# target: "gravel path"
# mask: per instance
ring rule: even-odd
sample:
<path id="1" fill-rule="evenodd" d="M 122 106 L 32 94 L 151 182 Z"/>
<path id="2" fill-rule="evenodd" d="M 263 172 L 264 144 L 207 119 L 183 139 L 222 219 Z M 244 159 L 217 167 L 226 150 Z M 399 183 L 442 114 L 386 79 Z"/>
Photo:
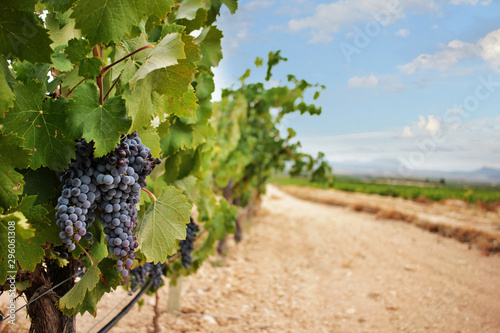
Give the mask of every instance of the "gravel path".
<path id="1" fill-rule="evenodd" d="M 199 273 L 184 280 L 182 298 L 184 315 L 161 314 L 160 322 L 164 332 L 173 332 L 375 332 L 500 332 L 500 256 L 487 257 L 459 242 L 432 234 L 405 223 L 389 220 L 377 219 L 371 214 L 355 212 L 347 208 L 335 207 L 298 200 L 270 186 L 260 212 L 254 219 L 243 241 L 238 245 L 229 244 L 230 254 L 224 259 L 216 258 L 203 266 Z M 140 311 L 128 316 L 114 331 L 119 332 L 146 332 L 152 328 L 152 298 Z M 166 307 L 167 295 L 165 290 L 161 297 L 161 305 Z"/>
<path id="2" fill-rule="evenodd" d="M 252 219 L 242 242 L 238 246 L 229 241 L 229 254 L 226 258 L 214 257 L 202 267 L 196 275 L 184 278 L 182 292 L 182 314 L 165 313 L 169 289 L 164 287 L 160 295 L 161 314 L 159 321 L 162 332 L 412 332 L 500 332 L 500 256 L 483 256 L 477 249 L 468 250 L 468 245 L 427 232 L 409 224 L 391 220 L 378 219 L 372 214 L 356 212 L 350 209 L 314 203 L 297 199 L 270 186 L 259 213 Z M 152 332 L 152 325 L 154 297 L 146 297 L 142 308 L 135 307 L 111 332 L 128 333 Z M 122 299 L 126 292 L 120 290 L 106 296 L 100 304 L 97 319 L 88 315 L 78 318 L 78 332 L 85 332 Z"/>

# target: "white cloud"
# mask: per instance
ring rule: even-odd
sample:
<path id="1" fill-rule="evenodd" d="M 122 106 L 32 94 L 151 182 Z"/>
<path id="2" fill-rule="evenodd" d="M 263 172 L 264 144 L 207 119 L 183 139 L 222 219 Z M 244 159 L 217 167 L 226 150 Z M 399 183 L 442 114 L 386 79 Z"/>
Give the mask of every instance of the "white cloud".
<path id="1" fill-rule="evenodd" d="M 386 168 L 387 171 L 397 172 L 402 160 L 409 162 L 414 170 L 434 170 L 451 171 L 460 170 L 464 171 L 478 169 L 485 166 L 500 168 L 500 152 L 498 145 L 500 138 L 500 132 L 497 128 L 500 124 L 500 119 L 480 119 L 464 122 L 457 127 L 453 126 L 437 116 L 431 115 L 422 118 L 418 121 L 400 130 L 342 135 L 316 137 L 296 138 L 301 142 L 304 152 L 312 154 L 323 151 L 335 170 L 337 164 L 363 164 L 368 167 Z"/>
<path id="2" fill-rule="evenodd" d="M 405 85 L 401 83 L 397 77 L 390 75 L 376 76 L 372 73 L 370 76 L 364 77 L 360 77 L 356 76 L 349 79 L 348 82 L 348 87 L 353 88 L 376 88 L 380 87 L 385 91 L 391 93 L 401 91 L 405 89 Z"/>
<path id="3" fill-rule="evenodd" d="M 451 0 L 450 3 L 454 5 L 460 5 L 464 4 L 475 5 L 479 3 L 479 1 L 477 0 Z M 485 6 L 489 5 L 492 1 L 493 0 L 484 0 L 480 2 L 481 4 L 481 5 Z"/>
<path id="4" fill-rule="evenodd" d="M 395 34 L 397 36 L 405 38 L 409 36 L 410 35 L 410 31 L 406 29 L 402 29 L 398 30 Z"/>
<path id="5" fill-rule="evenodd" d="M 412 130 L 410 126 L 405 126 L 403 130 L 402 136 L 405 138 L 410 138 L 415 136 L 415 135 Z"/>
<path id="6" fill-rule="evenodd" d="M 449 70 L 454 65 L 462 59 L 479 58 L 483 60 L 495 70 L 500 72 L 500 29 L 489 33 L 483 38 L 474 43 L 468 43 L 458 40 L 451 41 L 447 45 L 442 46 L 443 50 L 434 54 L 421 54 L 411 62 L 404 65 L 399 66 L 400 72 L 407 74 L 412 74 L 421 69 L 429 69 L 441 71 Z M 463 73 L 469 73 L 468 70 Z"/>
<path id="7" fill-rule="evenodd" d="M 254 0 L 242 6 L 240 10 L 242 9 L 249 12 L 256 12 L 264 10 L 274 4 L 275 0 Z"/>
<path id="8" fill-rule="evenodd" d="M 482 59 L 491 65 L 495 70 L 500 71 L 500 29 L 493 31 L 480 40 L 479 40 L 478 44 L 480 48 L 480 52 Z"/>
<path id="9" fill-rule="evenodd" d="M 399 66 L 400 71 L 406 74 L 413 74 L 419 69 L 431 69 L 443 71 L 448 69 L 462 59 L 470 58 L 478 53 L 478 49 L 477 45 L 466 43 L 459 40 L 450 41 L 447 46 L 442 46 L 444 50 L 434 54 L 421 54 L 411 62 L 407 64 Z"/>
<path id="10" fill-rule="evenodd" d="M 312 37 L 310 42 L 315 43 L 326 43 L 331 41 L 333 37 L 342 27 L 360 23 L 372 22 L 380 25 L 383 27 L 393 23 L 402 18 L 409 12 L 427 11 L 437 11 L 440 6 L 433 0 L 409 0 L 391 1 L 369 0 L 340 0 L 334 3 L 317 5 L 315 13 L 311 16 L 301 19 L 295 20 L 291 20 L 288 25 L 290 31 L 295 32 L 307 29 L 312 29 Z"/>
<path id="11" fill-rule="evenodd" d="M 419 115 L 419 121 L 415 123 L 417 127 L 418 128 L 424 130 L 427 134 L 432 135 L 436 135 L 439 131 L 441 127 L 441 119 L 433 115 L 430 115 L 426 117 L 421 115 Z"/>
<path id="12" fill-rule="evenodd" d="M 371 75 L 367 77 L 353 77 L 348 80 L 348 87 L 354 88 L 369 87 L 377 87 L 379 82 L 378 78 L 372 74 L 373 75 Z"/>
<path id="13" fill-rule="evenodd" d="M 468 4 L 472 5 L 476 5 L 478 2 L 478 0 L 451 0 L 450 3 L 454 5 Z"/>

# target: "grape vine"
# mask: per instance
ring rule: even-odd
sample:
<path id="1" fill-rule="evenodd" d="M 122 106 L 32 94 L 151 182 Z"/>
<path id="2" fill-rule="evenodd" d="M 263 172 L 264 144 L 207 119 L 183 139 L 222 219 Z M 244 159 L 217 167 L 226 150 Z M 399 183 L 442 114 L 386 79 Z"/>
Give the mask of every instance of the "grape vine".
<path id="1" fill-rule="evenodd" d="M 151 282 L 154 290 L 163 285 L 163 275 L 173 284 L 179 276 L 195 273 L 213 252 L 216 242 L 234 232 L 238 206 L 245 207 L 252 189 L 262 194 L 266 177 L 274 170 L 282 168 L 285 161 L 307 159 L 289 139 L 282 139 L 266 110 L 260 117 L 244 94 L 252 93 L 268 107 L 277 107 L 284 96 L 290 112 L 317 114 L 321 111 L 310 104 L 296 103 L 292 96 L 302 96 L 303 89 L 313 86 L 293 78 L 288 81 L 296 86 L 287 90 L 281 87 L 263 95 L 262 85 L 244 85 L 241 91 L 226 91 L 221 104 L 212 104 L 211 95 L 214 90 L 213 70 L 222 58 L 221 39 L 223 35 L 215 23 L 223 7 L 234 13 L 237 9 L 237 0 L 198 1 L 159 0 L 153 2 L 90 0 L 35 0 L 31 1 L 5 1 L 0 4 L 0 134 L 0 287 L 9 275 L 15 275 L 17 285 L 25 287 L 17 291 L 29 299 L 46 285 L 63 283 L 57 298 L 41 297 L 46 313 L 34 313 L 37 304 L 27 304 L 33 332 L 74 331 L 74 315 L 88 313 L 95 315 L 100 299 L 123 284 L 132 290 Z M 233 178 L 232 194 L 221 200 L 218 190 L 227 186 Z M 312 170 L 316 160 L 296 165 L 295 171 Z M 9 228 L 15 228 L 15 252 L 9 248 Z M 270 61 L 270 68 L 281 59 L 278 52 Z M 78 282 L 72 278 L 75 269 L 82 270 Z M 197 219 L 191 219 L 194 206 Z M 329 175 L 319 172 L 317 177 Z"/>

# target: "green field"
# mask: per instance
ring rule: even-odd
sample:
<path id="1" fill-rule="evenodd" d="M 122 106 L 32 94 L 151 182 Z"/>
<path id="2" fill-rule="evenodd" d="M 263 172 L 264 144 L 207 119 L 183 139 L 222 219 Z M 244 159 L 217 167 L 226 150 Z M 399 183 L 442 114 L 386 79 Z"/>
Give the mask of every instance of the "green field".
<path id="1" fill-rule="evenodd" d="M 359 178 L 336 176 L 333 188 L 344 191 L 383 195 L 385 196 L 400 197 L 413 200 L 425 198 L 434 201 L 439 201 L 445 199 L 457 199 L 472 203 L 483 202 L 481 203 L 491 204 L 500 202 L 500 187 L 488 187 L 487 185 L 455 184 L 441 184 L 437 182 L 414 181 L 419 185 L 408 185 L 390 184 L 391 180 L 381 179 L 363 179 Z M 311 183 L 308 178 L 291 178 L 287 176 L 277 175 L 272 178 L 269 182 L 281 185 L 290 185 L 309 186 L 321 188 L 329 188 L 324 184 Z M 388 182 L 383 185 L 379 182 Z M 397 179 L 392 182 L 399 182 Z"/>

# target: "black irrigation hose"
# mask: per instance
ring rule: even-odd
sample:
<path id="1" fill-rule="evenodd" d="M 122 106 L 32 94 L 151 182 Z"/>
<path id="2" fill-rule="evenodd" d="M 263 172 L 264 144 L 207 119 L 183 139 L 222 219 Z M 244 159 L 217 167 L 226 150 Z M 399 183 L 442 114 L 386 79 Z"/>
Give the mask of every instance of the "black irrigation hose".
<path id="1" fill-rule="evenodd" d="M 140 292 L 122 309 L 120 313 L 119 313 L 110 321 L 102 328 L 97 332 L 99 333 L 105 333 L 109 331 L 133 306 L 136 302 L 138 302 L 141 296 L 150 288 L 153 283 L 153 279 L 150 279 L 147 284 L 142 287 Z"/>
<path id="2" fill-rule="evenodd" d="M 151 287 L 154 281 L 150 278 L 147 284 L 146 284 L 142 287 L 140 292 L 124 307 L 120 313 L 119 313 L 109 322 L 102 328 L 96 333 L 105 333 L 109 331 L 132 307 L 135 303 L 139 301 L 140 297 Z M 167 263 L 166 262 L 162 264 L 162 270 L 166 267 Z"/>

